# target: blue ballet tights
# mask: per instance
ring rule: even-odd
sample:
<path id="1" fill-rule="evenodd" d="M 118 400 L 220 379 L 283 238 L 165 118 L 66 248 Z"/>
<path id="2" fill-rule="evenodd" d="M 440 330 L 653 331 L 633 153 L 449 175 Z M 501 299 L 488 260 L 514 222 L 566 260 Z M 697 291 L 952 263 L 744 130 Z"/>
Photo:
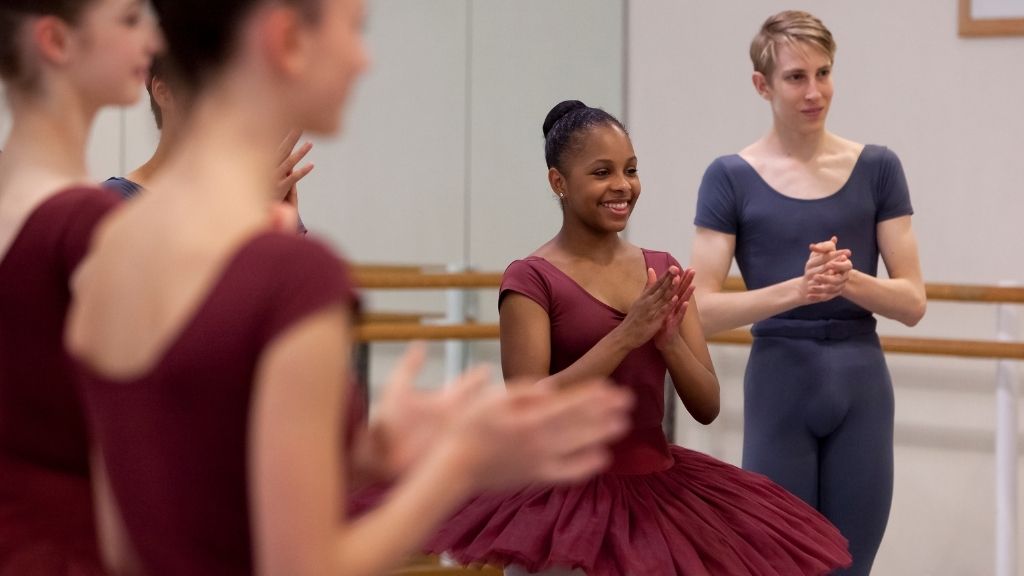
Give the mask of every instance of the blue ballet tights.
<path id="1" fill-rule="evenodd" d="M 854 566 L 837 574 L 868 575 L 888 522 L 893 490 L 893 436 L 894 402 L 891 382 L 877 334 L 862 334 L 839 340 L 780 337 L 755 337 L 745 377 L 745 416 L 743 468 L 764 474 L 820 511 L 848 538 Z"/>

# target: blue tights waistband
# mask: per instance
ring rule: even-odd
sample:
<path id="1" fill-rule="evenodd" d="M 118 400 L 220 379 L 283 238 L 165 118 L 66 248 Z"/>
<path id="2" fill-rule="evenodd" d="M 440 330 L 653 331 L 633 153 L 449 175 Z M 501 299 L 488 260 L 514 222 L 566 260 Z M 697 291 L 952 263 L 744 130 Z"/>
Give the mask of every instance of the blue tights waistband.
<path id="1" fill-rule="evenodd" d="M 873 316 L 863 318 L 846 320 L 832 319 L 810 320 L 771 318 L 754 324 L 751 331 L 754 337 L 781 337 L 823 340 L 844 340 L 856 335 L 862 335 L 874 333 L 878 322 Z"/>

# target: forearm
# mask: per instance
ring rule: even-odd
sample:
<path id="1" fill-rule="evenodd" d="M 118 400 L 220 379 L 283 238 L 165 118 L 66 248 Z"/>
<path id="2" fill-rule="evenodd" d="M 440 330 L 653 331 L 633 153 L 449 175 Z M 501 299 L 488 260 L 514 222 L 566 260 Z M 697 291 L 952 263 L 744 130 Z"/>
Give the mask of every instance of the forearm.
<path id="1" fill-rule="evenodd" d="M 546 382 L 554 384 L 558 387 L 563 387 L 594 378 L 604 378 L 609 376 L 635 347 L 627 341 L 622 332 L 618 328 L 611 331 L 586 353 L 571 365 L 563 370 L 544 379 Z"/>
<path id="2" fill-rule="evenodd" d="M 699 287 L 695 293 L 700 301 L 701 318 L 704 335 L 709 336 L 727 330 L 748 325 L 786 311 L 800 305 L 799 278 L 789 280 L 760 289 L 741 292 L 702 291 Z"/>
<path id="3" fill-rule="evenodd" d="M 336 549 L 336 574 L 361 576 L 385 573 L 402 563 L 407 556 L 420 550 L 423 544 L 436 529 L 473 492 L 471 465 L 465 456 L 447 446 L 436 449 L 402 482 L 395 486 L 389 498 L 375 511 L 349 526 L 338 539 Z"/>
<path id="4" fill-rule="evenodd" d="M 700 361 L 683 339 L 678 343 L 661 352 L 666 364 L 675 389 L 687 410 L 701 424 L 709 424 L 717 418 L 720 407 L 720 391 L 718 379 L 713 370 Z"/>
<path id="5" fill-rule="evenodd" d="M 870 311 L 910 326 L 916 325 L 924 315 L 926 308 L 926 297 L 923 283 L 905 278 L 882 279 L 853 270 L 842 292 L 843 297 Z"/>

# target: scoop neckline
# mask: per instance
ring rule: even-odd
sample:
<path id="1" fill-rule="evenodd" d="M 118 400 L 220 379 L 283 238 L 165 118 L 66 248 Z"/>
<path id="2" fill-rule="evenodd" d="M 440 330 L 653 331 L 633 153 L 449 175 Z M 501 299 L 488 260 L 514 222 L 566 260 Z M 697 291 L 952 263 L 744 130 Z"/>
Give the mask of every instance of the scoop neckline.
<path id="1" fill-rule="evenodd" d="M 838 197 L 847 189 L 861 165 L 866 152 L 871 144 L 866 144 L 861 150 L 848 177 L 838 189 L 832 193 L 818 198 L 799 198 L 788 195 L 778 190 L 767 181 L 753 165 L 738 153 L 733 155 L 740 160 L 745 167 L 755 174 L 758 179 L 769 191 L 782 198 L 792 201 L 802 203 L 813 203 L 827 201 Z"/>
<path id="2" fill-rule="evenodd" d="M 553 269 L 563 277 L 567 279 L 580 291 L 587 296 L 590 300 L 619 315 L 625 317 L 629 311 L 623 311 L 602 300 L 589 291 L 571 276 L 552 262 L 541 256 L 531 255 L 526 259 L 535 259 L 542 262 Z M 650 250 L 640 247 L 644 262 L 644 271 L 651 267 L 648 255 Z"/>
<path id="3" fill-rule="evenodd" d="M 114 375 L 88 360 L 73 355 L 73 359 L 80 371 L 93 380 L 112 387 L 127 387 L 150 382 L 153 378 L 174 356 L 179 348 L 185 345 L 187 339 L 197 327 L 225 286 L 233 278 L 234 270 L 253 248 L 267 238 L 276 236 L 282 233 L 271 230 L 259 229 L 249 234 L 226 256 L 220 269 L 214 271 L 206 290 L 192 305 L 191 309 L 181 318 L 179 328 L 172 332 L 160 350 L 156 352 L 149 364 L 136 370 Z"/>

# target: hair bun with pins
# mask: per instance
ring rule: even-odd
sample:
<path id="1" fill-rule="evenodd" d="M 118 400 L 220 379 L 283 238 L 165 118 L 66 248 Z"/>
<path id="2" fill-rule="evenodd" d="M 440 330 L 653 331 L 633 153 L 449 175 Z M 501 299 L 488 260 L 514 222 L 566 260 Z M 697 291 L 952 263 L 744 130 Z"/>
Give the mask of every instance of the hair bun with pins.
<path id="1" fill-rule="evenodd" d="M 555 105 L 549 112 L 544 120 L 542 129 L 545 139 L 551 130 L 558 121 L 571 112 L 582 109 L 588 108 L 588 106 L 579 100 L 566 100 Z"/>
<path id="2" fill-rule="evenodd" d="M 563 162 L 570 154 L 578 151 L 583 146 L 583 135 L 599 125 L 613 125 L 625 132 L 624 128 L 618 120 L 600 108 L 593 108 L 578 100 L 567 100 L 559 103 L 550 110 L 543 123 L 545 159 L 548 167 L 564 168 Z"/>

